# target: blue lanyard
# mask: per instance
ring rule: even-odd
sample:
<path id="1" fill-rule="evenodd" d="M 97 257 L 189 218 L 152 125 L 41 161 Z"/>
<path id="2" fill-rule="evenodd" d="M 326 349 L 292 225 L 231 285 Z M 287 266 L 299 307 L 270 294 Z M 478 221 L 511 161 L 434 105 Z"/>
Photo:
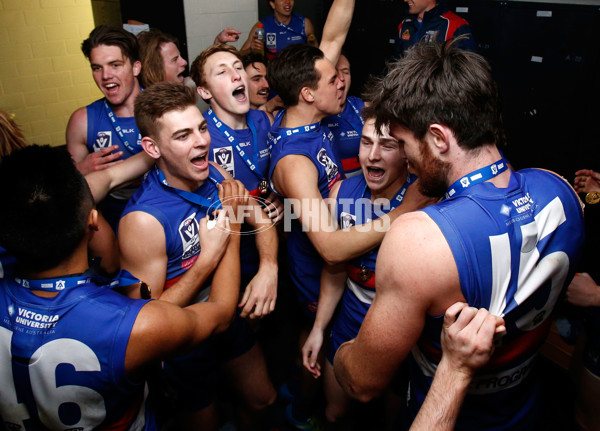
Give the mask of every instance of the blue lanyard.
<path id="1" fill-rule="evenodd" d="M 360 122 L 360 126 L 359 123 L 351 120 L 351 118 L 346 118 L 342 116 L 342 113 L 338 114 L 338 116 L 346 121 L 353 127 L 355 131 L 359 133 L 359 136 L 362 132 L 362 128 L 364 125 L 364 120 L 360 112 L 357 108 L 351 101 L 348 97 L 345 103 L 348 103 L 351 107 L 353 110 L 356 116 L 359 120 Z"/>
<path id="2" fill-rule="evenodd" d="M 105 285 L 110 288 L 128 286 L 141 281 L 126 270 L 121 270 L 117 276 L 113 279 L 108 279 L 102 276 L 90 274 L 90 270 L 83 274 L 64 276 L 66 277 L 43 279 L 36 279 L 14 278 L 15 282 L 25 288 L 32 290 L 48 291 L 52 292 L 56 291 L 58 292 L 92 282 L 98 285 Z"/>
<path id="3" fill-rule="evenodd" d="M 463 191 L 469 187 L 493 178 L 503 172 L 508 168 L 508 164 L 504 158 L 501 158 L 500 160 L 466 175 L 452 184 L 446 193 L 445 198 L 449 198 L 461 193 Z"/>
<path id="4" fill-rule="evenodd" d="M 253 160 L 250 160 L 247 153 L 242 149 L 237 140 L 228 126 L 218 119 L 211 108 L 207 111 L 207 116 L 211 119 L 219 131 L 226 137 L 229 142 L 233 144 L 241 158 L 245 161 L 252 173 L 261 181 L 265 179 L 264 174 L 259 169 L 257 164 L 258 154 L 258 141 L 256 129 L 251 119 L 247 114 L 246 119 L 252 136 Z"/>
<path id="5" fill-rule="evenodd" d="M 407 190 L 410 185 L 417 179 L 416 175 L 407 172 L 407 177 L 404 184 L 401 188 L 396 194 L 393 199 L 390 200 L 390 208 L 388 212 L 393 210 L 401 205 L 405 196 Z M 368 187 L 365 183 L 365 187 L 363 191 L 362 198 L 366 198 L 367 190 L 369 190 Z M 369 197 L 370 199 L 370 192 Z"/>
<path id="6" fill-rule="evenodd" d="M 289 137 L 294 135 L 307 133 L 317 129 L 320 125 L 320 121 L 312 124 L 304 126 L 297 128 L 293 128 L 285 129 L 275 138 L 271 137 L 271 133 L 269 133 L 269 137 L 271 141 L 272 141 L 270 145 L 271 147 L 275 145 L 284 137 Z"/>
<path id="7" fill-rule="evenodd" d="M 164 175 L 160 169 L 156 165 L 155 167 L 156 173 L 160 182 L 171 191 L 181 197 L 185 200 L 201 207 L 209 208 L 221 209 L 222 207 L 221 203 L 217 195 L 213 203 L 213 196 L 208 197 L 206 198 L 196 193 L 178 189 L 169 185 Z M 219 183 L 217 181 L 209 176 L 208 178 L 216 187 Z"/>
<path id="8" fill-rule="evenodd" d="M 118 122 L 117 118 L 112 109 L 108 104 L 105 98 L 104 103 L 105 109 L 115 131 L 116 131 L 124 145 L 132 154 L 136 154 L 138 152 L 128 141 L 125 137 L 123 133 L 122 129 Z M 138 135 L 137 146 L 140 147 L 142 139 L 141 133 L 138 130 Z"/>

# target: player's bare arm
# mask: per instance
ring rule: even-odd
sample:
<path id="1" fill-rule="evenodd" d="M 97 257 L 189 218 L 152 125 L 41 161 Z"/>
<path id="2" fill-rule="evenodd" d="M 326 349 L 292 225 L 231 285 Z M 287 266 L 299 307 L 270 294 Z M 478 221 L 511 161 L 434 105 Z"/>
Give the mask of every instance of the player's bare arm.
<path id="1" fill-rule="evenodd" d="M 458 274 L 450 249 L 438 228 L 425 213 L 416 212 L 404 215 L 397 220 L 383 242 L 379 251 L 376 269 L 377 279 L 377 293 L 356 338 L 340 346 L 335 357 L 334 367 L 337 379 L 348 394 L 362 401 L 369 400 L 378 395 L 386 388 L 398 367 L 418 340 L 424 326 L 426 314 L 441 315 L 451 303 L 465 300 L 460 293 Z"/>

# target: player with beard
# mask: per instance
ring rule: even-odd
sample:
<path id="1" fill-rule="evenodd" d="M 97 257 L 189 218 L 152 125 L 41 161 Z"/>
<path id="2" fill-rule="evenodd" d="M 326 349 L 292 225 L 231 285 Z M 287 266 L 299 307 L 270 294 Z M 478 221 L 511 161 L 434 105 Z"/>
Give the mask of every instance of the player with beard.
<path id="1" fill-rule="evenodd" d="M 554 173 L 537 169 L 511 170 L 497 148 L 504 138 L 496 86 L 491 76 L 490 67 L 481 56 L 458 48 L 459 39 L 449 43 L 416 44 L 382 79 L 368 99 L 374 102 L 365 110 L 383 124 L 389 124 L 391 135 L 403 145 L 411 168 L 419 177 L 421 191 L 432 196 L 446 197 L 440 203 L 398 218 L 380 246 L 376 268 L 376 295 L 356 338 L 340 346 L 335 356 L 334 367 L 337 379 L 348 394 L 361 400 L 369 400 L 383 391 L 408 353 L 411 367 L 409 416 L 413 417 L 426 395 L 441 354 L 439 339 L 445 310 L 455 302 L 466 302 L 471 307 L 488 309 L 490 314 L 504 318 L 506 331 L 499 340 L 490 362 L 475 375 L 457 421 L 456 429 L 532 430 L 536 428 L 539 415 L 539 387 L 534 360 L 549 331 L 557 301 L 573 276 L 578 253 L 583 241 L 583 218 L 581 202 L 569 184 Z"/>

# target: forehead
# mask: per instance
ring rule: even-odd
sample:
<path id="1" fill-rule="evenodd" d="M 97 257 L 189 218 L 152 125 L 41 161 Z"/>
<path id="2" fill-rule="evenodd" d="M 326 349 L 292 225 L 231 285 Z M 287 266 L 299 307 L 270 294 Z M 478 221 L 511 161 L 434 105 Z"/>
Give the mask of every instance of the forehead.
<path id="1" fill-rule="evenodd" d="M 172 42 L 165 42 L 160 45 L 160 50 L 161 54 L 164 59 L 169 59 L 173 57 L 181 55 L 176 45 Z"/>
<path id="2" fill-rule="evenodd" d="M 329 60 L 325 58 L 321 58 L 323 59 L 318 59 L 315 63 L 315 69 L 321 76 L 321 80 L 327 80 L 327 81 L 337 74 L 337 70 Z"/>
<path id="3" fill-rule="evenodd" d="M 237 62 L 241 62 L 241 60 L 235 55 L 229 52 L 221 51 L 213 54 L 208 57 L 205 62 L 205 68 L 208 70 L 224 65 L 232 65 Z"/>
<path id="4" fill-rule="evenodd" d="M 252 77 L 258 75 L 266 75 L 267 71 L 266 67 L 263 63 L 257 62 L 249 64 L 246 68 L 246 71 L 249 77 Z"/>
<path id="5" fill-rule="evenodd" d="M 106 45 L 102 44 L 93 48 L 90 53 L 90 62 L 96 64 L 100 64 L 112 62 L 118 60 L 124 61 L 128 61 L 128 58 L 125 57 L 120 47 L 115 45 Z"/>
<path id="6" fill-rule="evenodd" d="M 390 129 L 387 125 L 382 127 L 380 133 L 378 133 L 375 127 L 375 119 L 369 119 L 365 121 L 362 132 L 363 136 L 367 137 L 373 141 L 386 140 L 391 140 L 389 139 L 395 140 L 393 136 L 390 135 Z"/>
<path id="7" fill-rule="evenodd" d="M 172 110 L 165 113 L 157 119 L 157 122 L 160 126 L 161 133 L 169 136 L 175 131 L 188 128 L 194 128 L 203 122 L 204 118 L 197 107 L 194 105 L 190 105 L 181 110 Z"/>
<path id="8" fill-rule="evenodd" d="M 340 55 L 336 67 L 338 69 L 348 69 L 350 68 L 350 64 L 348 60 L 344 55 Z"/>

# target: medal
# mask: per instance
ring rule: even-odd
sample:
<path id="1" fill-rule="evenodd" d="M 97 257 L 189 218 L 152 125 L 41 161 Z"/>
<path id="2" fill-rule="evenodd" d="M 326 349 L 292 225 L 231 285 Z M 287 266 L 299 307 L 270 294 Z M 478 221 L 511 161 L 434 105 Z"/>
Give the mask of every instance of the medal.
<path id="1" fill-rule="evenodd" d="M 591 205 L 596 204 L 600 202 L 600 192 L 591 192 L 586 194 L 585 199 L 586 203 L 591 204 Z"/>
<path id="2" fill-rule="evenodd" d="M 359 278 L 362 283 L 364 283 L 368 281 L 372 276 L 372 271 L 368 270 L 364 265 L 361 265 L 361 268 L 359 272 Z"/>
<path id="3" fill-rule="evenodd" d="M 151 299 L 151 290 L 148 284 L 142 281 L 140 281 L 140 295 L 142 299 Z"/>
<path id="4" fill-rule="evenodd" d="M 266 195 L 268 191 L 268 182 L 266 179 L 262 179 L 259 184 L 259 191 L 262 195 Z"/>

